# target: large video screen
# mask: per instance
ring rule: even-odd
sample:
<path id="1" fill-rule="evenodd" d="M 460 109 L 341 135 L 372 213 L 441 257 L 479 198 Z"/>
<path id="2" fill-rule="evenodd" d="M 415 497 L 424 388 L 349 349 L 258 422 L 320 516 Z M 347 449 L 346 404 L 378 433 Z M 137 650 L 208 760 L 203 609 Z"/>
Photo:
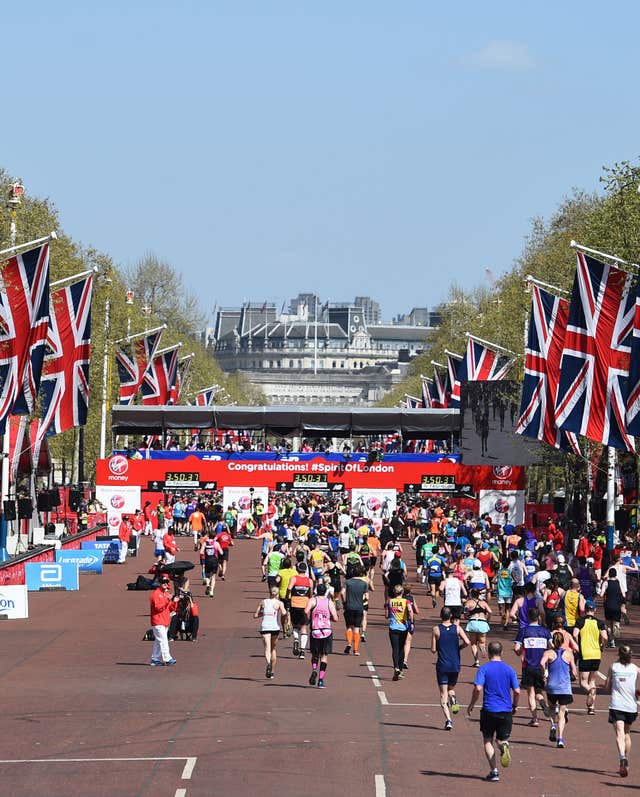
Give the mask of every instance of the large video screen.
<path id="1" fill-rule="evenodd" d="M 521 385 L 518 381 L 497 381 L 465 382 L 461 383 L 461 427 L 460 450 L 462 462 L 467 465 L 526 465 L 541 464 L 563 456 L 539 442 L 514 433 L 519 414 Z"/>

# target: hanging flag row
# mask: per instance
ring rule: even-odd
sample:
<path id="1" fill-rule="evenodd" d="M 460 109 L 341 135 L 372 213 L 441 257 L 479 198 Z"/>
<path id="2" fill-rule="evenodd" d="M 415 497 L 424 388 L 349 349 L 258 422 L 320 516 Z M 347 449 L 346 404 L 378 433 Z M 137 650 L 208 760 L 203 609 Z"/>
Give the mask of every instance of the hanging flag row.
<path id="1" fill-rule="evenodd" d="M 543 283 L 533 284 L 521 409 L 516 431 L 526 436 L 541 440 L 562 449 L 577 451 L 577 434 L 615 448 L 635 452 L 634 437 L 640 433 L 640 287 L 636 276 L 623 269 L 592 257 L 585 251 L 578 251 L 576 272 L 569 302 L 555 294 L 560 291 Z"/>

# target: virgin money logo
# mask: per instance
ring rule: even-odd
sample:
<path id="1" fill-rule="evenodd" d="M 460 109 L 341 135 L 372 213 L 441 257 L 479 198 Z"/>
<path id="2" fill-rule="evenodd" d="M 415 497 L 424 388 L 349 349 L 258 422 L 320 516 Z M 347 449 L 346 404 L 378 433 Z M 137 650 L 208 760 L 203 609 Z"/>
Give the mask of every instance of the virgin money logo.
<path id="1" fill-rule="evenodd" d="M 121 495 L 115 495 L 111 497 L 110 502 L 111 506 L 115 509 L 121 509 L 124 507 L 125 501 L 124 497 Z"/>
<path id="2" fill-rule="evenodd" d="M 111 515 L 108 519 L 108 524 L 112 527 L 116 527 L 120 525 L 121 520 L 120 516 L 116 515 Z"/>
<path id="3" fill-rule="evenodd" d="M 503 480 L 507 480 L 511 477 L 513 469 L 511 466 L 502 465 L 502 466 L 493 466 L 493 472 L 496 478 Z"/>
<path id="4" fill-rule="evenodd" d="M 371 497 L 366 501 L 366 505 L 369 510 L 374 512 L 379 510 L 381 506 L 380 500 L 376 497 Z"/>
<path id="5" fill-rule="evenodd" d="M 109 460 L 109 464 L 108 466 L 111 473 L 117 476 L 125 474 L 128 470 L 128 460 L 122 455 L 115 455 Z"/>

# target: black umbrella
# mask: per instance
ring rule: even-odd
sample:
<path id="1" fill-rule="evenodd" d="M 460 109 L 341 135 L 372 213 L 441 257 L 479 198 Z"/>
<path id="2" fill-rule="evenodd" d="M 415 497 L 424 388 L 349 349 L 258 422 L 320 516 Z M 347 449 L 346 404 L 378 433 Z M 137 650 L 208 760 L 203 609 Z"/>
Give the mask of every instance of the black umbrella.
<path id="1" fill-rule="evenodd" d="M 161 572 L 169 574 L 171 577 L 182 576 L 185 572 L 194 568 L 195 567 L 194 563 L 187 561 L 177 561 L 170 564 L 166 564 L 161 567 Z"/>

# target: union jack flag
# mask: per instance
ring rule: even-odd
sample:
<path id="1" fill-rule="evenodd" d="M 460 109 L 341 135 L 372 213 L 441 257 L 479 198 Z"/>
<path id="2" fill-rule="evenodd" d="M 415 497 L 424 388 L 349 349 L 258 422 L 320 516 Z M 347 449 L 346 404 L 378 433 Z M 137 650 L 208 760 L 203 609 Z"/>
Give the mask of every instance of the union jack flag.
<path id="1" fill-rule="evenodd" d="M 433 383 L 427 378 L 421 375 L 421 377 L 422 406 L 425 408 L 433 408 Z"/>
<path id="2" fill-rule="evenodd" d="M 47 339 L 48 352 L 45 359 L 40 389 L 41 401 L 41 416 L 35 441 L 39 444 L 46 437 L 86 424 L 89 396 L 89 376 L 91 329 L 91 304 L 93 279 L 90 275 L 84 279 L 56 291 L 52 295 L 53 308 Z"/>
<path id="3" fill-rule="evenodd" d="M 463 357 L 452 352 L 446 351 L 447 361 L 447 367 L 449 383 L 451 390 L 448 397 L 448 407 L 455 408 L 460 408 L 460 383 L 457 376 L 459 368 L 461 368 Z"/>
<path id="4" fill-rule="evenodd" d="M 178 371 L 178 354 L 179 346 L 177 345 L 157 353 L 148 367 L 142 383 L 142 405 L 166 405 L 172 403 L 172 392 L 175 388 Z"/>
<path id="5" fill-rule="evenodd" d="M 187 390 L 191 379 L 190 369 L 193 358 L 191 354 L 179 359 L 178 364 L 177 375 L 175 383 L 171 391 L 169 403 L 172 404 L 178 404 L 182 393 Z"/>
<path id="6" fill-rule="evenodd" d="M 120 384 L 119 396 L 121 404 L 129 405 L 133 402 L 142 384 L 147 368 L 153 359 L 161 338 L 162 330 L 149 334 L 135 340 L 131 345 L 131 356 L 123 348 L 116 351 L 116 359 Z"/>
<path id="7" fill-rule="evenodd" d="M 629 377 L 627 385 L 626 414 L 626 429 L 629 435 L 640 436 L 640 430 L 640 279 L 638 279 L 636 290 L 634 315 L 633 330 L 631 344 Z"/>
<path id="8" fill-rule="evenodd" d="M 452 389 L 451 399 L 456 401 L 458 407 L 460 402 L 460 386 L 462 382 L 471 381 L 498 381 L 504 378 L 515 362 L 515 358 L 508 358 L 472 336 L 468 336 L 465 357 L 462 358 L 457 370 L 456 379 Z"/>
<path id="9" fill-rule="evenodd" d="M 569 302 L 533 284 L 532 289 L 532 303 L 524 368 L 524 377 L 520 413 L 515 432 L 524 436 L 540 440 L 559 449 L 580 453 L 577 437 L 573 432 L 566 433 L 557 428 L 554 411 L 558 385 L 560 361 L 569 312 Z"/>
<path id="10" fill-rule="evenodd" d="M 196 406 L 210 406 L 213 402 L 215 398 L 217 392 L 217 388 L 208 388 L 197 393 L 195 398 L 196 402 Z"/>
<path id="11" fill-rule="evenodd" d="M 29 414 L 33 412 L 40 383 L 49 319 L 49 245 L 45 244 L 8 259 L 2 270 L 3 290 L 0 297 L 0 432 L 3 434 L 8 414 Z"/>
<path id="12" fill-rule="evenodd" d="M 423 407 L 422 399 L 405 394 L 405 405 L 407 409 L 422 409 Z"/>
<path id="13" fill-rule="evenodd" d="M 435 398 L 433 406 L 439 408 L 447 408 L 449 403 L 450 391 L 451 393 L 448 369 L 447 369 L 442 376 L 435 363 L 433 363 L 434 369 L 434 381 L 433 381 L 435 392 L 434 394 Z"/>
<path id="14" fill-rule="evenodd" d="M 557 427 L 614 447 L 634 452 L 634 440 L 625 432 L 625 403 L 634 315 L 634 301 L 630 290 L 631 276 L 623 271 L 579 252 L 577 256 L 577 266 L 560 366 L 560 375 L 555 411 Z"/>

